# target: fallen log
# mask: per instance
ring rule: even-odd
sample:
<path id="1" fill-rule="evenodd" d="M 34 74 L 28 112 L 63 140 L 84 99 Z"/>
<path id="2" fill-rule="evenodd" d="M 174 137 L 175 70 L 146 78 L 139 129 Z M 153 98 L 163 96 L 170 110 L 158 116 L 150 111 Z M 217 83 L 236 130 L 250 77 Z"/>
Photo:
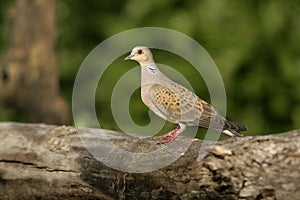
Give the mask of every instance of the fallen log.
<path id="1" fill-rule="evenodd" d="M 174 143 L 191 142 L 190 146 L 173 162 L 156 170 L 150 171 L 167 159 L 168 153 L 173 154 L 165 145 L 158 145 L 156 140 L 149 138 L 140 138 L 121 133 L 106 130 L 82 128 L 79 135 L 75 127 L 34 124 L 8 123 L 3 122 L 0 126 L 0 199 L 291 199 L 298 199 L 300 195 L 300 130 L 266 136 L 234 138 L 218 142 L 206 143 L 200 140 L 181 136 Z M 141 158 L 141 166 L 138 160 L 128 159 L 122 156 L 118 157 L 120 163 L 119 167 L 130 171 L 120 171 L 104 164 L 114 159 L 112 145 L 115 145 L 127 152 L 132 152 L 136 155 L 145 155 L 150 152 L 166 149 L 167 154 L 163 154 L 153 162 Z M 107 138 L 99 137 L 102 133 Z M 202 151 L 204 143 L 206 151 Z M 100 151 L 92 151 L 100 147 Z M 136 165 L 144 167 L 140 168 Z"/>

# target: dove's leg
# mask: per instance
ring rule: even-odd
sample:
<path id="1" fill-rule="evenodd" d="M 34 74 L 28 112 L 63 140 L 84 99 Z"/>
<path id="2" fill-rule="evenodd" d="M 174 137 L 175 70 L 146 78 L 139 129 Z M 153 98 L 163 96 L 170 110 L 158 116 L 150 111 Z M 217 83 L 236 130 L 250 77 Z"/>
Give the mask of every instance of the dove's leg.
<path id="1" fill-rule="evenodd" d="M 180 123 L 175 129 L 163 135 L 156 137 L 160 140 L 160 144 L 163 144 L 168 143 L 172 141 L 180 134 L 185 131 L 186 127 L 186 125 Z"/>

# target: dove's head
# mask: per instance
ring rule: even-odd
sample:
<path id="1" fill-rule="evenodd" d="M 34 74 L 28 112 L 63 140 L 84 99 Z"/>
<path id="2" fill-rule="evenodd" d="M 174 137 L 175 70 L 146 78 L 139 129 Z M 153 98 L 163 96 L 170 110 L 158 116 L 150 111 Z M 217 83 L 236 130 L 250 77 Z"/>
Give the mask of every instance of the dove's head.
<path id="1" fill-rule="evenodd" d="M 153 63 L 153 57 L 151 52 L 149 48 L 142 46 L 137 46 L 133 48 L 130 55 L 125 58 L 125 60 L 134 60 L 138 62 L 142 65 L 143 64 Z"/>

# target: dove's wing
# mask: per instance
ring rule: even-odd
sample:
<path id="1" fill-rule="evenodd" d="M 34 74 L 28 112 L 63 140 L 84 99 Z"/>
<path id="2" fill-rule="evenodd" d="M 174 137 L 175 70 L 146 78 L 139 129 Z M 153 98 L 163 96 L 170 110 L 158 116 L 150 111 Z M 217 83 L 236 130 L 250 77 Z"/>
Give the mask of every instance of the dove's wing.
<path id="1" fill-rule="evenodd" d="M 200 126 L 206 128 L 223 129 L 225 119 L 214 110 L 209 104 L 202 100 L 197 96 L 189 90 L 182 86 L 176 83 L 168 85 L 169 87 L 159 84 L 154 84 L 150 89 L 150 98 L 156 107 L 165 117 L 169 121 L 175 123 L 184 123 L 191 126 Z"/>

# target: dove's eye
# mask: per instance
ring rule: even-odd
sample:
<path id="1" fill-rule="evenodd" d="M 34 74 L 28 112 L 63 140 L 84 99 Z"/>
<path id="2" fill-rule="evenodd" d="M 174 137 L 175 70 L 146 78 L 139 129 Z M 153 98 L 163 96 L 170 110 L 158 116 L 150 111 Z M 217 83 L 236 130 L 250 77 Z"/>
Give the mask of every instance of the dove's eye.
<path id="1" fill-rule="evenodd" d="M 140 55 L 144 52 L 140 49 L 140 51 L 139 49 L 137 53 Z"/>

